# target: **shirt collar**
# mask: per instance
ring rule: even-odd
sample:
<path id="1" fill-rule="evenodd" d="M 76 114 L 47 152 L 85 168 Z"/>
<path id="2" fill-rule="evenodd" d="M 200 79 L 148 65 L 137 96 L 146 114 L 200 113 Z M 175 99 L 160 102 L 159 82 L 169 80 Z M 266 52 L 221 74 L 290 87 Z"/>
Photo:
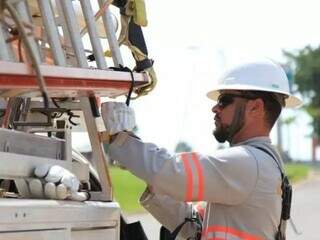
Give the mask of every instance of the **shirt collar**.
<path id="1" fill-rule="evenodd" d="M 270 137 L 263 136 L 261 137 L 254 137 L 238 143 L 236 144 L 231 144 L 231 146 L 248 145 L 260 143 L 271 144 L 271 140 Z"/>

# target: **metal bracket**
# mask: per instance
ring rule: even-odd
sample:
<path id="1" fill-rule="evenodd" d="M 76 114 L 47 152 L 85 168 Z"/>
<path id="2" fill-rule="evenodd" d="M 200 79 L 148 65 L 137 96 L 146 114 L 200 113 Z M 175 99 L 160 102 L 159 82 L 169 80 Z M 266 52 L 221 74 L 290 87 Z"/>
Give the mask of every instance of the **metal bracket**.
<path id="1" fill-rule="evenodd" d="M 68 111 L 67 109 L 63 108 L 33 108 L 29 110 L 31 111 L 29 112 L 39 112 L 45 114 L 47 117 L 47 122 L 31 122 L 13 121 L 13 123 L 14 127 L 23 126 L 41 126 L 48 127 L 53 126 L 51 113 L 64 113 Z"/>

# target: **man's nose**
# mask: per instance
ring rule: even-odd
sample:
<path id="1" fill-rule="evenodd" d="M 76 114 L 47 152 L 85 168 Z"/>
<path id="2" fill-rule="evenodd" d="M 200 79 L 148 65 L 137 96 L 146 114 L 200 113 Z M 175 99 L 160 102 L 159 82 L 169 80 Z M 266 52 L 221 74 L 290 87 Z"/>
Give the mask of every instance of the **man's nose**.
<path id="1" fill-rule="evenodd" d="M 215 114 L 217 114 L 220 109 L 218 105 L 219 104 L 215 104 L 212 108 L 211 111 Z"/>

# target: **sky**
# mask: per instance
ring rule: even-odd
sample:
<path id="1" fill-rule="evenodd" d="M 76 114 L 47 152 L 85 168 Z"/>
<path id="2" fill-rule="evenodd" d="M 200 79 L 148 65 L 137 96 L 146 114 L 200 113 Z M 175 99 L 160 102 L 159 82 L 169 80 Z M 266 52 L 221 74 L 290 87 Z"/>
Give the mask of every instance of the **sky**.
<path id="1" fill-rule="evenodd" d="M 137 124 L 139 130 L 138 134 L 143 140 L 153 142 L 172 151 L 177 143 L 182 140 L 188 142 L 194 150 L 206 154 L 213 154 L 218 145 L 212 134 L 214 127 L 213 115 L 211 111 L 214 102 L 206 98 L 206 94 L 213 86 L 223 71 L 248 59 L 266 57 L 282 63 L 286 61 L 282 54 L 282 50 L 295 51 L 307 45 L 318 46 L 320 39 L 320 32 L 318 28 L 320 17 L 318 13 L 320 2 L 312 0 L 297 1 L 281 0 L 226 0 L 222 1 L 210 0 L 203 0 L 197 1 L 183 0 L 167 1 L 145 0 L 148 14 L 148 27 L 143 29 L 149 52 L 149 56 L 155 61 L 154 67 L 158 77 L 158 83 L 154 91 L 145 97 L 132 101 L 131 106 L 135 109 Z M 306 114 L 298 110 L 290 110 L 283 113 L 284 118 L 294 115 L 298 116 L 296 121 L 289 127 L 283 127 L 283 143 L 285 150 L 288 150 L 294 159 L 311 160 L 311 141 L 309 137 L 311 130 L 308 124 L 310 120 Z M 129 66 L 133 67 L 133 61 L 129 53 L 122 46 L 121 50 L 124 55 L 124 62 Z M 272 141 L 276 143 L 276 131 L 272 131 Z M 124 101 L 124 98 L 118 98 L 117 101 Z"/>

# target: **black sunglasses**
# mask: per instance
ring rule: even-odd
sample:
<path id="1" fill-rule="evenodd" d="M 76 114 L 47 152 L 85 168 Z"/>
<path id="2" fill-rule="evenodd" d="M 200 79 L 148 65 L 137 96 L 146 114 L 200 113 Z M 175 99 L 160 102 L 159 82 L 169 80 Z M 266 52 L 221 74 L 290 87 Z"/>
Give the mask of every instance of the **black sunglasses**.
<path id="1" fill-rule="evenodd" d="M 229 94 L 225 93 L 227 94 L 221 94 L 218 99 L 217 104 L 218 107 L 222 109 L 233 103 L 235 98 L 237 97 L 240 98 L 248 99 L 250 100 L 255 99 L 258 97 L 256 96 L 250 96 L 235 94 Z"/>

